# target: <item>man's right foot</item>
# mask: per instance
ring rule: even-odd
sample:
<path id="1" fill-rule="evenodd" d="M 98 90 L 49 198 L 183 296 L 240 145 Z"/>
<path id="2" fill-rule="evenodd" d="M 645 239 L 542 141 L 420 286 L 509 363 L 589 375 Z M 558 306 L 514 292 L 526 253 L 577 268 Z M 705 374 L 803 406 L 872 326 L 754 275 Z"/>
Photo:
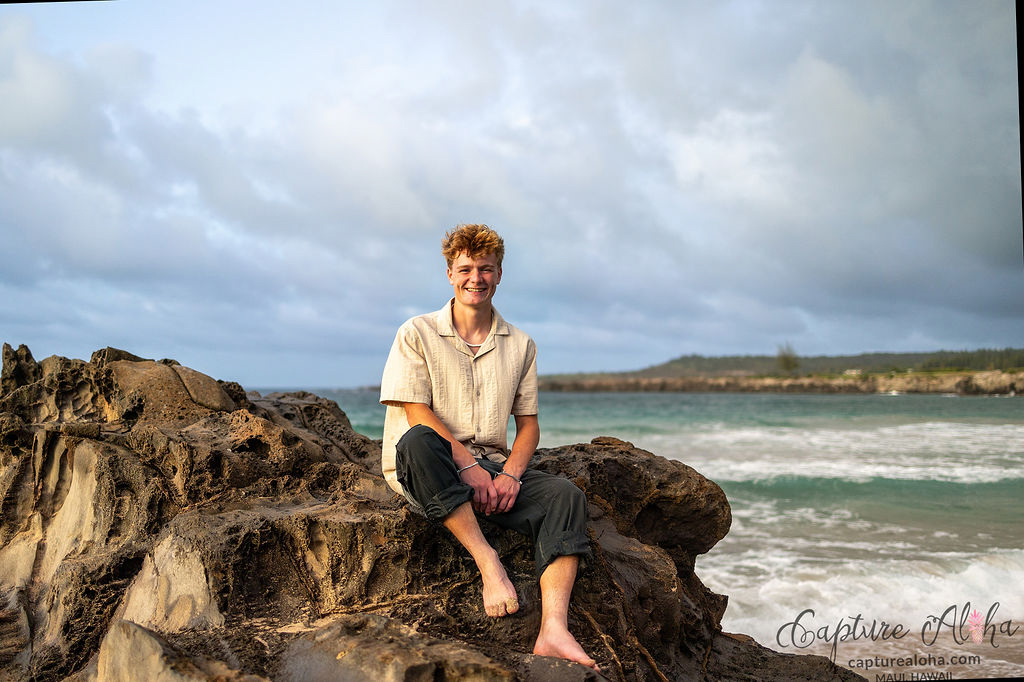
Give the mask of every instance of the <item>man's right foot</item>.
<path id="1" fill-rule="evenodd" d="M 509 579 L 503 566 L 495 553 L 494 562 L 486 568 L 481 566 L 481 575 L 483 583 L 483 597 L 485 612 L 492 617 L 501 617 L 514 613 L 520 609 L 516 590 Z"/>

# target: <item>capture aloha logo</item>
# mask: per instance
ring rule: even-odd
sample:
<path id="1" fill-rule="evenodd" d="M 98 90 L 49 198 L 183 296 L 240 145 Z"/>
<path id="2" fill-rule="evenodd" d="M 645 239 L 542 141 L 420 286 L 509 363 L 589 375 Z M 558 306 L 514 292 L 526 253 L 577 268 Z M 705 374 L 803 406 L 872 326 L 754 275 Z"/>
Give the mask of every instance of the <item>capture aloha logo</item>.
<path id="1" fill-rule="evenodd" d="M 805 608 L 795 619 L 782 625 L 776 633 L 776 642 L 782 649 L 790 646 L 800 649 L 808 648 L 817 642 L 830 644 L 829 657 L 835 662 L 838 653 L 839 645 L 848 641 L 869 640 L 873 642 L 901 640 L 915 632 L 915 628 L 899 623 L 891 623 L 884 620 L 870 619 L 859 613 L 852 617 L 844 617 L 833 623 L 822 624 L 815 622 L 815 610 Z M 993 648 L 999 648 L 999 639 L 1013 637 L 1022 628 L 1010 619 L 997 621 L 1000 602 L 993 602 L 985 615 L 966 601 L 962 606 L 953 604 L 940 613 L 927 616 L 916 633 L 925 647 L 935 646 L 941 634 L 947 634 L 957 646 L 970 641 L 980 645 L 987 640 Z"/>

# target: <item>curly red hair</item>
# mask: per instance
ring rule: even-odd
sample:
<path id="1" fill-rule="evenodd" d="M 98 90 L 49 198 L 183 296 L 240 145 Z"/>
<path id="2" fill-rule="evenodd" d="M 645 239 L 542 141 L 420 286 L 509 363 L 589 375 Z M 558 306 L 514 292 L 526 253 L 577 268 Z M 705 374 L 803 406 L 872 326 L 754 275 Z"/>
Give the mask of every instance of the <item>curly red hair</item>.
<path id="1" fill-rule="evenodd" d="M 504 241 L 494 230 L 483 224 L 460 224 L 447 233 L 442 241 L 442 252 L 449 268 L 460 253 L 465 252 L 474 259 L 486 256 L 492 253 L 495 254 L 498 267 L 501 266 L 504 254 Z"/>

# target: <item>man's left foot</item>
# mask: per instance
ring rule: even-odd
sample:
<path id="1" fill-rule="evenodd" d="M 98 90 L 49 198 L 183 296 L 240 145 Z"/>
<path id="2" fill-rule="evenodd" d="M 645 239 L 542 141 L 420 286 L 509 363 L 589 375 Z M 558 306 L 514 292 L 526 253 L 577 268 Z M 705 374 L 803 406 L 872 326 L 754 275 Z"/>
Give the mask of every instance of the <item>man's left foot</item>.
<path id="1" fill-rule="evenodd" d="M 591 668 L 598 672 L 601 672 L 595 661 L 586 654 L 580 645 L 569 631 L 557 625 L 542 626 L 532 653 L 537 655 L 557 657 L 572 661 Z"/>

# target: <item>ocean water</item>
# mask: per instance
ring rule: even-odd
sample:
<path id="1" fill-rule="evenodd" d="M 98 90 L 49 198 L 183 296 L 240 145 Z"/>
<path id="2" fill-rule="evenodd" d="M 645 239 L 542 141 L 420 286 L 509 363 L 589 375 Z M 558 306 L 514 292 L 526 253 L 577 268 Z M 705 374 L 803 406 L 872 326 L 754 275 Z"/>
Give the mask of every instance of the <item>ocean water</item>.
<path id="1" fill-rule="evenodd" d="M 541 402 L 542 447 L 587 441 L 599 435 L 615 436 L 659 455 L 685 462 L 723 487 L 733 509 L 733 525 L 727 537 L 697 561 L 697 574 L 712 590 L 730 596 L 723 629 L 749 634 L 765 646 L 788 653 L 821 653 L 868 677 L 951 673 L 957 676 L 1024 675 L 1024 398 L 917 395 L 833 395 L 624 393 L 542 393 Z M 339 402 L 359 431 L 379 439 L 384 417 L 373 391 L 320 391 Z M 972 640 L 972 627 L 982 642 Z"/>

